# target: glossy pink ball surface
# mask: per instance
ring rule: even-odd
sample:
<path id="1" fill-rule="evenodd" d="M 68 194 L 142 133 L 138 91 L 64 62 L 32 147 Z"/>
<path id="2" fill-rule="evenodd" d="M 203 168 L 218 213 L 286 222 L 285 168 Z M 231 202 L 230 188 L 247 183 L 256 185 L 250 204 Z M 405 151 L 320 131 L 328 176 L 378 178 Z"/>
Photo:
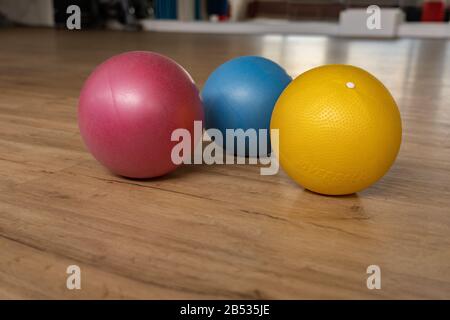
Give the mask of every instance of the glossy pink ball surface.
<path id="1" fill-rule="evenodd" d="M 78 109 L 78 121 L 82 137 L 89 150 L 97 160 L 116 174 L 133 178 L 149 178 L 164 175 L 174 170 L 176 166 L 171 159 L 172 147 L 178 143 L 171 141 L 171 133 L 178 128 L 184 128 L 190 131 L 192 139 L 194 135 L 194 120 L 203 121 L 203 109 L 197 88 L 188 73 L 173 60 L 158 54 L 150 52 L 137 51 L 120 54 L 109 59 L 97 67 L 86 81 L 81 92 Z"/>

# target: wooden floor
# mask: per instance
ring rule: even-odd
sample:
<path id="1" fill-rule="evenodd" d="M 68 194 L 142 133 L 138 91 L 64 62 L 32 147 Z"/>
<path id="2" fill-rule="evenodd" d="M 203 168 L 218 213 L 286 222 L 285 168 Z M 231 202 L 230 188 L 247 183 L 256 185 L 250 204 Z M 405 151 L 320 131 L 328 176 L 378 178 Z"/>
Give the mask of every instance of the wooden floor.
<path id="1" fill-rule="evenodd" d="M 270 299 L 333 298 L 450 298 L 450 42 L 434 40 L 399 40 L 377 41 L 288 36 L 228 36 L 87 31 L 74 32 L 45 29 L 1 29 L 0 34 L 0 298 L 210 298 L 215 299 L 266 298 Z M 327 63 L 349 63 L 365 68 L 381 79 L 392 92 L 400 107 L 403 121 L 404 137 L 399 157 L 390 172 L 375 185 L 361 193 L 344 197 L 325 197 L 302 190 L 283 173 L 273 176 L 260 176 L 257 166 L 187 166 L 166 177 L 145 181 L 128 180 L 111 175 L 88 154 L 80 138 L 76 118 L 77 98 L 83 82 L 93 68 L 104 59 L 120 52 L 139 49 L 156 51 L 174 58 L 185 67 L 201 87 L 210 72 L 222 62 L 239 55 L 262 55 L 281 63 L 293 77 L 312 67 Z M 82 290 L 66 289 L 66 268 L 73 263 L 82 269 Z M 370 265 L 380 265 L 382 274 L 382 290 L 368 290 L 366 268 Z"/>

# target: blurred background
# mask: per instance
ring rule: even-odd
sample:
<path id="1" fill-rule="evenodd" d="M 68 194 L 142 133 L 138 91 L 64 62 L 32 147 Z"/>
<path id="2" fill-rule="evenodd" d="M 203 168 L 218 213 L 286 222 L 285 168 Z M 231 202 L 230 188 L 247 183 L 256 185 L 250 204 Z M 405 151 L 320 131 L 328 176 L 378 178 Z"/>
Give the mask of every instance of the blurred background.
<path id="1" fill-rule="evenodd" d="M 181 32 L 223 33 L 269 33 L 314 34 L 357 36 L 410 37 L 449 38 L 450 34 L 449 14 L 450 10 L 450 1 L 440 0 L 384 0 L 380 1 L 370 0 L 0 0 L 0 26 L 20 25 L 35 26 L 46 26 L 65 28 L 68 15 L 66 11 L 69 5 L 78 5 L 81 10 L 81 28 L 104 28 L 124 30 L 135 30 Z M 376 5 L 382 8 L 381 12 L 382 30 L 368 30 L 363 25 L 368 17 L 367 7 L 371 5 Z"/>

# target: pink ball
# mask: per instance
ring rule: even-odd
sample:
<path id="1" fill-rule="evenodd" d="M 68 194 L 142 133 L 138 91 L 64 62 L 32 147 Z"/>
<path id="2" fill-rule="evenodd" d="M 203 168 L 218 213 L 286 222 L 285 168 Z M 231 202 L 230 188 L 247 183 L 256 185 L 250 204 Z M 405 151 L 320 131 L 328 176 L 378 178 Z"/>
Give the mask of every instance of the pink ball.
<path id="1" fill-rule="evenodd" d="M 116 174 L 133 178 L 147 178 L 161 176 L 174 170 L 177 166 L 171 160 L 171 150 L 178 142 L 171 141 L 171 133 L 178 128 L 186 128 L 194 139 L 194 120 L 203 121 L 204 115 L 199 93 L 190 75 L 179 65 L 171 59 L 152 52 L 135 51 L 114 56 L 98 66 L 86 81 L 80 95 L 78 111 L 78 120 L 82 138 L 90 151 L 97 160 Z M 190 141 L 193 146 L 195 141 Z"/>

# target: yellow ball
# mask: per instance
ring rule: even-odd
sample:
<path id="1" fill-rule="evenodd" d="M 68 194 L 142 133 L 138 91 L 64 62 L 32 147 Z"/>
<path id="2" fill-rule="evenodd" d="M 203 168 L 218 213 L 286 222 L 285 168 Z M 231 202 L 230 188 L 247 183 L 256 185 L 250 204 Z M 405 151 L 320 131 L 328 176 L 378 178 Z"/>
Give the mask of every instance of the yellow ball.
<path id="1" fill-rule="evenodd" d="M 290 177 L 305 188 L 318 193 L 330 195 L 338 195 L 349 194 L 363 190 L 379 180 L 389 169 L 395 160 L 401 144 L 402 131 L 400 114 L 394 99 L 381 82 L 365 70 L 350 65 L 326 65 L 307 71 L 299 76 L 287 87 L 279 98 L 272 114 L 271 129 L 279 129 L 279 152 L 277 156 L 282 167 Z M 272 143 L 276 140 L 272 134 Z"/>

